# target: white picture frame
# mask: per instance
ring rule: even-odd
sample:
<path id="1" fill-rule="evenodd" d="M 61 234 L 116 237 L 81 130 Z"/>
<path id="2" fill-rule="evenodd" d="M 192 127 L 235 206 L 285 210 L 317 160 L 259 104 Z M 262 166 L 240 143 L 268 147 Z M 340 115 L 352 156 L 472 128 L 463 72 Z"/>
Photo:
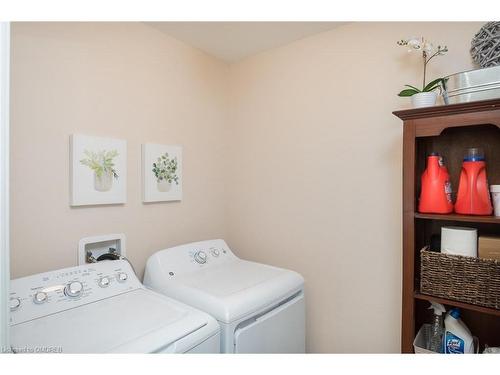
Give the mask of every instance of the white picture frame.
<path id="1" fill-rule="evenodd" d="M 125 140 L 74 134 L 70 136 L 70 206 L 117 204 L 126 204 L 127 164 L 127 145 Z"/>
<path id="2" fill-rule="evenodd" d="M 153 202 L 176 201 L 182 200 L 182 147 L 177 145 L 164 145 L 149 143 L 142 145 L 142 182 L 143 202 L 148 203 Z"/>

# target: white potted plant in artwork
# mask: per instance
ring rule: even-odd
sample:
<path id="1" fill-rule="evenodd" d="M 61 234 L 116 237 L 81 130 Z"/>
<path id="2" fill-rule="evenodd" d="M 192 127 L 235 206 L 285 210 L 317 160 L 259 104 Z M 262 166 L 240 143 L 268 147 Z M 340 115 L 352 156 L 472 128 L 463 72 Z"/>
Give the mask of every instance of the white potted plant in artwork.
<path id="1" fill-rule="evenodd" d="M 177 175 L 178 162 L 176 157 L 170 158 L 168 153 L 166 152 L 158 158 L 156 163 L 153 163 L 153 168 L 152 170 L 156 178 L 157 182 L 157 187 L 158 191 L 163 192 L 168 192 L 171 188 L 172 181 L 178 185 L 179 178 Z"/>
<path id="2" fill-rule="evenodd" d="M 113 179 L 118 179 L 118 175 L 115 169 L 114 158 L 118 156 L 118 152 L 115 150 L 108 151 L 104 150 L 96 152 L 85 150 L 84 154 L 87 158 L 80 160 L 80 163 L 90 168 L 94 173 L 94 188 L 96 191 L 103 192 L 109 191 L 112 187 Z"/>
<path id="3" fill-rule="evenodd" d="M 410 38 L 406 40 L 401 40 L 397 42 L 398 45 L 407 47 L 409 52 L 417 52 L 422 54 L 423 68 L 423 81 L 421 89 L 411 85 L 405 85 L 407 88 L 401 91 L 398 95 L 401 97 L 411 97 L 413 107 L 415 108 L 426 107 L 435 105 L 437 98 L 437 89 L 441 89 L 443 81 L 443 78 L 438 78 L 426 84 L 426 74 L 427 66 L 434 57 L 443 55 L 448 51 L 447 47 L 438 45 L 435 49 L 433 44 L 422 37 L 420 38 Z"/>

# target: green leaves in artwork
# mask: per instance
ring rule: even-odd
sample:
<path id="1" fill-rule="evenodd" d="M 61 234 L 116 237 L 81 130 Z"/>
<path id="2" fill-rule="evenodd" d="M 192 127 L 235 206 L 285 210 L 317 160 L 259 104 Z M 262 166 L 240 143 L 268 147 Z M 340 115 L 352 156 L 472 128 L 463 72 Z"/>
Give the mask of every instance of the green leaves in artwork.
<path id="1" fill-rule="evenodd" d="M 179 177 L 177 176 L 177 172 L 178 164 L 177 157 L 170 158 L 167 152 L 161 155 L 153 165 L 152 171 L 154 174 L 158 182 L 165 180 L 169 183 L 175 182 L 178 186 Z"/>
<path id="2" fill-rule="evenodd" d="M 88 167 L 93 170 L 97 177 L 101 177 L 106 174 L 112 174 L 115 179 L 118 179 L 118 175 L 115 168 L 114 158 L 116 158 L 119 154 L 117 150 L 113 150 L 109 151 L 103 150 L 97 152 L 86 150 L 84 150 L 85 159 L 80 160 L 80 163 Z"/>

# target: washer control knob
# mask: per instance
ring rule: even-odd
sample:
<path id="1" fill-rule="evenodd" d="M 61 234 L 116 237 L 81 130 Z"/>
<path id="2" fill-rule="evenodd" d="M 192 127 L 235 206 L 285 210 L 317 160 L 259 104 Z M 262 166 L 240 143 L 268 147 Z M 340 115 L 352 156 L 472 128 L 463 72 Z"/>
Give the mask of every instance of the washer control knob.
<path id="1" fill-rule="evenodd" d="M 66 285 L 65 289 L 64 290 L 65 294 L 70 297 L 79 297 L 83 290 L 83 284 L 77 280 Z"/>
<path id="2" fill-rule="evenodd" d="M 34 303 L 39 304 L 45 303 L 46 302 L 48 298 L 47 293 L 43 292 L 44 291 L 40 291 L 35 294 L 33 299 Z"/>
<path id="3" fill-rule="evenodd" d="M 104 276 L 99 279 L 98 284 L 101 288 L 105 288 L 109 286 L 110 282 L 110 279 L 108 277 Z"/>
<path id="4" fill-rule="evenodd" d="M 16 310 L 20 307 L 21 303 L 21 302 L 20 298 L 10 298 L 10 311 L 14 311 Z"/>
<path id="5" fill-rule="evenodd" d="M 118 273 L 117 277 L 117 281 L 121 283 L 123 283 L 128 279 L 128 275 L 126 273 L 122 272 Z"/>
<path id="6" fill-rule="evenodd" d="M 220 254 L 219 250 L 217 249 L 213 249 L 211 252 L 214 257 L 218 257 Z"/>
<path id="7" fill-rule="evenodd" d="M 206 263 L 207 259 L 207 254 L 203 251 L 199 251 L 195 253 L 194 258 L 194 259 L 197 263 L 202 264 Z"/>

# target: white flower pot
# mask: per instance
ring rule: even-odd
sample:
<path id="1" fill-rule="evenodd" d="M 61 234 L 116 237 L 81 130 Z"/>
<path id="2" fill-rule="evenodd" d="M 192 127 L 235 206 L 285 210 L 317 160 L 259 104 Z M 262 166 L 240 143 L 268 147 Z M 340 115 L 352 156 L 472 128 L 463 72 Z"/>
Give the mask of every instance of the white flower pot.
<path id="1" fill-rule="evenodd" d="M 164 180 L 158 181 L 157 182 L 157 187 L 158 191 L 163 192 L 168 192 L 171 188 L 171 183 L 166 180 L 162 179 Z"/>
<path id="2" fill-rule="evenodd" d="M 100 176 L 98 176 L 95 172 L 94 175 L 94 188 L 96 191 L 103 192 L 109 191 L 111 189 L 113 181 L 113 176 L 111 172 L 107 172 L 109 173 L 104 173 Z"/>
<path id="3" fill-rule="evenodd" d="M 423 92 L 415 94 L 411 96 L 412 104 L 414 108 L 418 108 L 434 106 L 436 103 L 437 97 L 437 93 L 436 91 L 433 91 L 429 92 Z"/>

